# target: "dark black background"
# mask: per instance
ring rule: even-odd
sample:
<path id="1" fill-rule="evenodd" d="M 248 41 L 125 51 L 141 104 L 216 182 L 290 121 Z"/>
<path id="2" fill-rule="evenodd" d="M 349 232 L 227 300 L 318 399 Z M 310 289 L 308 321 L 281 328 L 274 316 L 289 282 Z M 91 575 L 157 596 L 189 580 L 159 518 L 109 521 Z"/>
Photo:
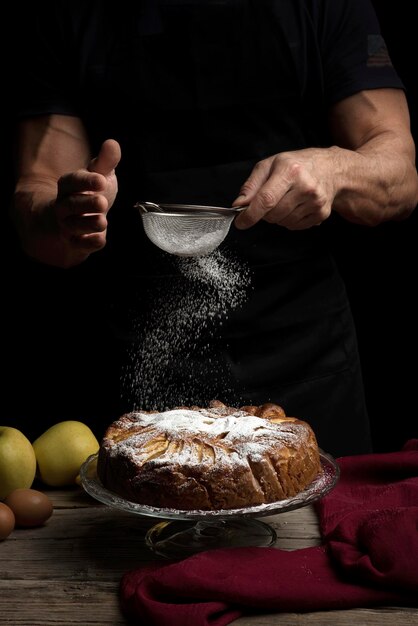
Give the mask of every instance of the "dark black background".
<path id="1" fill-rule="evenodd" d="M 67 320 L 82 315 L 83 290 L 89 286 L 81 282 L 78 302 L 66 296 L 72 293 L 77 279 L 77 270 L 66 273 L 47 270 L 29 262 L 20 254 L 13 230 L 7 217 L 7 208 L 12 188 L 11 129 L 7 110 L 1 128 L 1 141 L 6 158 L 3 162 L 3 209 L 1 221 L 2 281 L 2 349 L 3 407 L 1 411 L 0 423 L 13 424 L 15 417 L 25 422 L 25 432 L 30 436 L 38 433 L 42 421 L 53 423 L 68 418 L 85 419 L 94 406 L 77 407 L 79 392 L 72 394 L 71 372 L 74 372 L 74 386 L 83 381 L 86 386 L 97 385 L 97 394 L 103 385 L 117 389 L 112 377 L 115 373 L 110 370 L 98 380 L 90 369 L 88 353 L 99 354 L 106 342 L 93 330 L 101 325 L 94 320 L 87 320 L 84 355 L 77 352 L 77 339 L 73 334 L 80 325 L 62 327 L 61 312 L 66 307 Z M 398 450 L 407 439 L 418 436 L 418 428 L 415 403 L 418 305 L 416 295 L 416 275 L 418 248 L 416 235 L 418 215 L 416 211 L 406 222 L 388 223 L 372 229 L 355 226 L 337 220 L 333 228 L 336 258 L 346 282 L 356 323 L 368 406 L 371 419 L 375 451 Z M 373 0 L 392 60 L 406 86 L 414 137 L 418 140 L 418 86 L 416 56 L 416 24 L 411 0 Z M 13 74 L 13 54 L 2 39 L 1 55 L 6 85 Z M 22 7 L 15 6 L 12 28 L 18 28 L 18 14 Z M 63 353 L 69 354 L 66 366 L 61 370 L 59 363 Z M 7 94 L 3 104 L 6 109 L 10 106 L 11 94 Z M 51 335 L 56 339 L 49 346 L 43 339 Z M 108 420 L 112 415 L 113 408 L 110 402 Z M 46 309 L 43 302 L 53 303 Z"/>

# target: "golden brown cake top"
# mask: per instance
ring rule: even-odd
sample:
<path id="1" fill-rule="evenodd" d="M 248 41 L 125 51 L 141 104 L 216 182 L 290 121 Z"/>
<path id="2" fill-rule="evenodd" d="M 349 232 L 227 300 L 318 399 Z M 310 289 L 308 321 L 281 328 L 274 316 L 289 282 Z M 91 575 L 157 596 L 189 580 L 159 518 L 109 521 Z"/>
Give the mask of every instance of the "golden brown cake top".
<path id="1" fill-rule="evenodd" d="M 298 448 L 308 436 L 309 426 L 295 418 L 285 416 L 283 409 L 277 405 L 268 404 L 261 407 L 243 407 L 239 409 L 228 407 L 219 402 L 214 402 L 209 408 L 191 407 L 182 407 L 157 413 L 134 412 L 123 416 L 108 429 L 103 444 L 109 448 L 110 456 L 120 456 L 131 459 L 138 466 L 148 463 L 159 465 L 171 462 L 175 459 L 177 463 L 190 465 L 197 464 L 224 465 L 239 464 L 243 462 L 258 462 L 267 455 L 276 453 L 280 448 Z"/>

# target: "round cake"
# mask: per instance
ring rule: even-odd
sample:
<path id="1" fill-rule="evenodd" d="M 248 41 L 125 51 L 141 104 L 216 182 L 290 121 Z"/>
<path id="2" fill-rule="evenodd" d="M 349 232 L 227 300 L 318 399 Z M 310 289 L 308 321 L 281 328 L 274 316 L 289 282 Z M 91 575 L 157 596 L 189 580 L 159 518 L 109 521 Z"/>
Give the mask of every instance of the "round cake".
<path id="1" fill-rule="evenodd" d="M 321 472 L 319 452 L 315 435 L 309 424 L 294 417 L 287 417 L 280 406 L 272 404 L 236 408 L 228 407 L 218 401 L 213 401 L 208 408 L 194 407 L 182 407 L 162 412 L 134 412 L 126 414 L 109 426 L 100 445 L 97 469 L 99 478 L 104 487 L 131 501 L 155 507 L 182 510 L 213 510 L 241 508 L 279 501 L 294 496 L 306 488 Z"/>

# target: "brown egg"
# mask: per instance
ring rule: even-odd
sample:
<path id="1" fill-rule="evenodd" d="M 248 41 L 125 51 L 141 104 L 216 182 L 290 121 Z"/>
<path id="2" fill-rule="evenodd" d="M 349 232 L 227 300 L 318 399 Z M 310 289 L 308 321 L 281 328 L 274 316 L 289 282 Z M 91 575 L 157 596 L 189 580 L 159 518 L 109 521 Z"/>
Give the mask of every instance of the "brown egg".
<path id="1" fill-rule="evenodd" d="M 12 510 L 5 504 L 0 502 L 0 540 L 3 540 L 7 538 L 15 527 L 15 517 Z"/>
<path id="2" fill-rule="evenodd" d="M 53 513 L 53 506 L 51 501 L 47 495 L 42 492 L 33 489 L 19 488 L 11 492 L 4 501 L 7 506 L 13 511 L 15 518 L 15 525 L 21 527 L 32 527 L 39 526 L 45 523 Z"/>

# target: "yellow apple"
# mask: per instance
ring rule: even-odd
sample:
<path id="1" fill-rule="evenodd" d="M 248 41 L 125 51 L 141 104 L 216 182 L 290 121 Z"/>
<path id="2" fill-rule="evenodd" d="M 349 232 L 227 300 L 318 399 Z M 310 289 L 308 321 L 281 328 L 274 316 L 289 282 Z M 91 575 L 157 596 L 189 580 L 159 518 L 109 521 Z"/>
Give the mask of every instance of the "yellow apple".
<path id="1" fill-rule="evenodd" d="M 31 443 L 21 431 L 13 427 L 5 426 L 0 426 L 0 500 L 2 500 L 13 490 L 19 488 L 30 488 L 34 480 L 36 469 L 36 462 L 35 453 Z"/>
<path id="2" fill-rule="evenodd" d="M 43 483 L 57 487 L 75 484 L 81 466 L 88 456 L 97 452 L 99 448 L 99 444 L 94 434 L 88 426 L 80 421 L 69 420 L 60 422 L 52 426 L 33 442 L 38 467 L 37 474 Z"/>

